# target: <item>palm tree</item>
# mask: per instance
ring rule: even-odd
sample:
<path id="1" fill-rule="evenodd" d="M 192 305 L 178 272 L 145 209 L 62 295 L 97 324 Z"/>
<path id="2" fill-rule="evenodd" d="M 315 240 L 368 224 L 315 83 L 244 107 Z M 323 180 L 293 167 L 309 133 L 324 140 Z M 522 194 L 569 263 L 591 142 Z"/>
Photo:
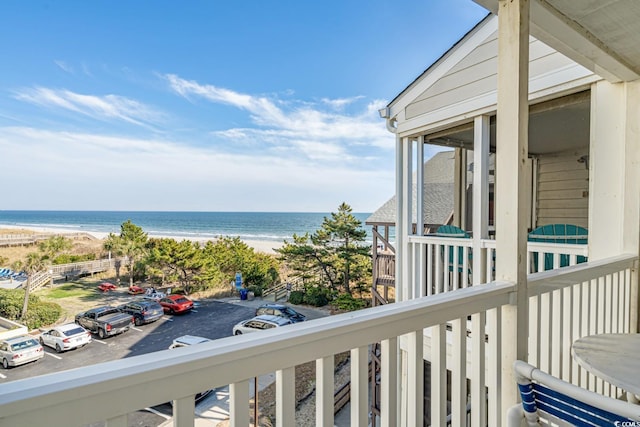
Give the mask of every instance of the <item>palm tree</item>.
<path id="1" fill-rule="evenodd" d="M 119 236 L 112 233 L 109 234 L 104 245 L 105 250 L 114 251 L 119 255 L 123 255 L 127 257 L 128 261 L 128 266 L 130 277 L 130 286 L 133 286 L 133 282 L 135 263 L 143 257 L 148 239 L 148 235 L 144 232 L 142 228 L 132 223 L 131 220 L 128 220 L 121 224 L 121 231 Z M 119 284 L 119 276 L 116 269 L 118 282 Z"/>
<path id="2" fill-rule="evenodd" d="M 17 271 L 24 271 L 27 275 L 27 279 L 25 289 L 25 293 L 21 315 L 21 319 L 25 318 L 28 307 L 28 303 L 32 279 L 34 274 L 44 269 L 46 265 L 45 259 L 43 255 L 35 252 L 27 254 L 24 261 L 18 261 L 14 263 L 13 269 Z"/>

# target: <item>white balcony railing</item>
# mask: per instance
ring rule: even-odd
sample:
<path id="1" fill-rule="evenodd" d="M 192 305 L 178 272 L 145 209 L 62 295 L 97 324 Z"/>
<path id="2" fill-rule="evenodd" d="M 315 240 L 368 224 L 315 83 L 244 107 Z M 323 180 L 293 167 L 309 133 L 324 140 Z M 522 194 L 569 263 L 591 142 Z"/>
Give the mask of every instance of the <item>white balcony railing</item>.
<path id="1" fill-rule="evenodd" d="M 110 426 L 126 426 L 128 413 L 174 399 L 174 426 L 184 427 L 194 425 L 194 396 L 198 391 L 229 385 L 231 425 L 246 427 L 249 423 L 249 378 L 276 371 L 277 425 L 286 426 L 295 425 L 294 366 L 315 360 L 317 369 L 317 426 L 333 425 L 333 356 L 344 351 L 351 351 L 351 426 L 368 425 L 368 345 L 381 341 L 381 425 L 386 426 L 423 425 L 423 358 L 431 361 L 431 405 L 427 410 L 431 425 L 446 425 L 449 405 L 452 426 L 466 425 L 468 416 L 473 426 L 500 426 L 504 408 L 499 395 L 501 376 L 501 349 L 513 343 L 501 341 L 501 308 L 512 301 L 513 284 L 493 282 L 488 284 L 320 319 L 250 335 L 230 337 L 196 346 L 158 352 L 4 384 L 0 389 L 0 426 L 80 426 L 103 420 Z M 580 336 L 593 332 L 622 332 L 631 330 L 632 301 L 637 298 L 636 283 L 631 280 L 631 270 L 637 258 L 633 256 L 622 256 L 603 261 L 584 263 L 567 268 L 530 275 L 529 296 L 538 303 L 530 309 L 533 330 L 530 351 L 538 363 L 546 363 L 562 377 L 599 387 L 597 383 L 572 363 L 567 346 Z M 401 389 L 406 390 L 406 408 L 400 412 L 398 397 Z M 447 401 L 447 369 L 451 372 L 451 399 Z M 618 391 L 603 384 L 600 390 L 614 394 Z M 401 359 L 406 369 L 402 375 L 397 367 Z M 407 351 L 398 359 L 398 345 Z M 430 343 L 427 355 L 425 339 L 428 334 Z M 548 335 L 548 348 L 542 343 Z"/>
<path id="2" fill-rule="evenodd" d="M 415 286 L 411 291 L 411 298 L 435 294 L 466 287 L 473 283 L 473 274 L 480 274 L 478 282 L 487 283 L 495 280 L 496 240 L 484 239 L 480 241 L 479 253 L 473 253 L 473 239 L 432 236 L 422 236 L 410 235 L 408 239 L 410 252 L 408 258 L 413 264 L 413 282 Z M 528 242 L 527 272 L 531 273 L 554 269 L 585 261 L 588 254 L 588 244 L 567 244 L 532 242 Z M 479 256 L 483 263 L 483 269 L 479 272 L 474 272 L 472 266 L 474 256 Z"/>

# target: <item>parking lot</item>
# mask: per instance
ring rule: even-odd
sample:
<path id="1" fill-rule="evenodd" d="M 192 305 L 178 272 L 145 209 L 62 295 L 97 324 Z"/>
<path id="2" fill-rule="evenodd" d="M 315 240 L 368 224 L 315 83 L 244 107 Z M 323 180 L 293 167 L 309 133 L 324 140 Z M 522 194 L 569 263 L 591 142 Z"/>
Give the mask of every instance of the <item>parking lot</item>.
<path id="1" fill-rule="evenodd" d="M 93 334 L 93 341 L 84 347 L 62 353 L 56 353 L 54 349 L 45 346 L 45 357 L 37 362 L 5 370 L 0 370 L 0 384 L 10 381 L 46 374 L 167 349 L 176 337 L 188 334 L 214 339 L 231 336 L 233 327 L 236 323 L 254 316 L 256 307 L 263 302 L 258 299 L 251 301 L 241 301 L 234 298 L 225 301 L 213 300 L 194 301 L 195 305 L 191 312 L 180 315 L 165 315 L 154 323 L 130 328 L 128 332 L 104 339 L 100 339 Z M 171 415 L 170 405 L 162 405 L 145 411 L 141 411 L 129 417 L 129 425 L 159 425 Z M 328 315 L 320 309 L 295 308 L 311 319 Z M 205 399 L 200 405 L 206 405 L 209 399 Z"/>

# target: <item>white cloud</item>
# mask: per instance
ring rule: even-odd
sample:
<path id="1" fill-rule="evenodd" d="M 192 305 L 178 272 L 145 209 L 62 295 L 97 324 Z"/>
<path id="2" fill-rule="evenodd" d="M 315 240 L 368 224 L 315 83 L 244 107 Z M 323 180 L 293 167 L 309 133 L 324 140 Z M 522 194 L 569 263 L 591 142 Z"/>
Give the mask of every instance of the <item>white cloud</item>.
<path id="1" fill-rule="evenodd" d="M 0 182 L 14 182 L 17 175 L 21 177 L 17 184 L 3 188 L 3 198 L 11 200 L 13 209 L 62 209 L 203 210 L 218 211 L 223 210 L 324 211 L 334 209 L 341 201 L 346 201 L 358 211 L 369 211 L 378 207 L 393 191 L 393 169 L 359 169 L 343 164 L 282 156 L 277 154 L 231 153 L 209 147 L 188 147 L 176 142 L 81 133 L 45 131 L 26 127 L 0 127 L 0 153 L 13 160 L 0 170 Z M 314 153 L 325 151 L 311 144 L 301 148 Z"/>
<path id="2" fill-rule="evenodd" d="M 60 60 L 55 60 L 54 62 L 59 68 L 68 73 L 73 74 L 74 72 L 74 70 L 72 66 L 68 64 L 64 61 Z"/>
<path id="3" fill-rule="evenodd" d="M 362 96 L 355 96 L 357 97 L 345 98 L 333 99 L 323 98 L 322 101 L 323 103 L 328 105 L 333 108 L 338 110 L 342 109 L 346 106 L 355 102 L 360 99 L 365 98 Z"/>
<path id="4" fill-rule="evenodd" d="M 80 94 L 67 90 L 36 87 L 14 91 L 14 98 L 21 101 L 48 108 L 61 109 L 69 111 L 101 120 L 118 120 L 141 126 L 146 126 L 150 123 L 157 123 L 162 121 L 163 115 L 142 103 L 128 98 L 115 95 L 100 96 Z"/>
<path id="5" fill-rule="evenodd" d="M 254 128 L 234 128 L 216 132 L 215 135 L 240 143 L 255 141 L 272 145 L 273 149 L 282 152 L 290 150 L 290 155 L 328 161 L 344 162 L 362 154 L 356 153 L 365 146 L 390 152 L 394 149 L 393 138 L 386 129 L 383 121 L 378 117 L 377 110 L 385 104 L 381 101 L 374 101 L 355 114 L 337 113 L 335 109 L 341 109 L 362 99 L 361 96 L 333 100 L 323 99 L 319 105 L 299 102 L 281 102 L 277 99 L 240 93 L 227 89 L 183 79 L 171 73 L 165 77 L 173 91 L 188 99 L 198 97 L 214 103 L 229 105 L 249 112 Z"/>

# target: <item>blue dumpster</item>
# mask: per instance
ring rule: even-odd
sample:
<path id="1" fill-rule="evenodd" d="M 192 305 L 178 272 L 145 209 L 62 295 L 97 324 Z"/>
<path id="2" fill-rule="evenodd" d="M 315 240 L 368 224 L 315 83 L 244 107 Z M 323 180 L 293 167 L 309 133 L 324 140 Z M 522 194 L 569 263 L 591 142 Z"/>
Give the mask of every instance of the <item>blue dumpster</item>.
<path id="1" fill-rule="evenodd" d="M 246 289 L 240 289 L 240 299 L 243 300 L 247 300 L 248 290 Z"/>

